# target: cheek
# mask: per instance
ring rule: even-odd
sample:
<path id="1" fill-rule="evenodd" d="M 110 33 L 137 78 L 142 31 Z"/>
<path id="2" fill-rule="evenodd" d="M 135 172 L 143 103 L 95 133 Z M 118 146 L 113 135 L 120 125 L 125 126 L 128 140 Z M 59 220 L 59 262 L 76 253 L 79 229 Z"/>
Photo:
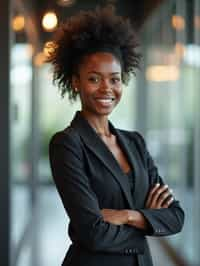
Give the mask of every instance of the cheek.
<path id="1" fill-rule="evenodd" d="M 118 86 L 115 91 L 117 99 L 118 99 L 118 102 L 121 98 L 122 94 L 122 86 Z"/>
<path id="2" fill-rule="evenodd" d="M 80 85 L 80 92 L 82 96 L 87 97 L 90 93 L 91 95 L 92 90 L 93 92 L 93 87 L 91 86 L 92 85 L 87 82 L 88 81 L 83 81 Z"/>
<path id="3" fill-rule="evenodd" d="M 89 100 L 90 102 L 90 99 L 93 94 L 97 89 L 95 86 L 96 85 L 92 85 L 87 83 L 82 83 L 80 89 L 80 97 L 82 102 L 87 102 Z"/>

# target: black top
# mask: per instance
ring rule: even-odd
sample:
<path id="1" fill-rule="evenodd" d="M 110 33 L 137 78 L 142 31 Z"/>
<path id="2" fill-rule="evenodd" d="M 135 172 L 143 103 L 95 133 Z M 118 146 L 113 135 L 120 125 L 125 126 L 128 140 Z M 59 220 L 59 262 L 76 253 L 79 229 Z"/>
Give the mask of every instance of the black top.
<path id="1" fill-rule="evenodd" d="M 135 179 L 133 170 L 132 169 L 127 173 L 126 174 L 127 178 L 128 177 L 130 186 L 131 194 L 134 201 L 134 195 L 135 183 Z"/>
<path id="2" fill-rule="evenodd" d="M 134 196 L 135 182 L 134 171 L 131 169 L 130 171 L 126 173 L 126 177 L 127 176 L 129 181 L 131 194 L 132 195 L 132 199 L 134 202 Z M 135 266 L 138 266 L 137 256 L 135 256 L 137 255 L 133 256 L 133 264 L 131 265 Z"/>

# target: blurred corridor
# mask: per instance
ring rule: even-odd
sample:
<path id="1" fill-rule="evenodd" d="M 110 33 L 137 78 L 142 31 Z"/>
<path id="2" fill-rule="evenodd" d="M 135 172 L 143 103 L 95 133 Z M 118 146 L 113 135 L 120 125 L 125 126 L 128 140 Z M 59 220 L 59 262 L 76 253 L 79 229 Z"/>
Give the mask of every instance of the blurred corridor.
<path id="1" fill-rule="evenodd" d="M 57 131 L 67 126 L 72 118 L 76 110 L 80 108 L 79 103 L 70 104 L 67 98 L 61 99 L 56 87 L 52 83 L 51 67 L 43 61 L 49 52 L 49 44 L 58 25 L 80 9 L 92 9 L 98 4 L 112 2 L 116 7 L 118 13 L 129 17 L 138 28 L 141 46 L 142 60 L 141 68 L 131 80 L 128 86 L 124 88 L 124 94 L 119 107 L 112 115 L 111 119 L 117 127 L 129 130 L 138 130 L 144 135 L 150 151 L 158 166 L 160 174 L 173 190 L 185 210 L 186 218 L 183 231 L 178 235 L 166 237 L 161 240 L 150 238 L 155 266 L 200 266 L 200 177 L 200 58 L 200 0 L 123 0 L 102 1 L 92 0 L 61 0 L 57 1 L 49 0 L 16 0 L 10 1 L 0 0 L 0 10 L 2 38 L 0 44 L 0 78 L 1 82 L 0 99 L 0 119 L 1 123 L 0 144 L 0 211 L 1 215 L 0 224 L 0 247 L 1 253 L 0 266 L 60 266 L 69 242 L 67 232 L 68 220 L 54 185 L 51 175 L 48 156 L 48 145 L 50 137 Z M 44 17 L 48 12 L 52 12 L 49 19 Z"/>

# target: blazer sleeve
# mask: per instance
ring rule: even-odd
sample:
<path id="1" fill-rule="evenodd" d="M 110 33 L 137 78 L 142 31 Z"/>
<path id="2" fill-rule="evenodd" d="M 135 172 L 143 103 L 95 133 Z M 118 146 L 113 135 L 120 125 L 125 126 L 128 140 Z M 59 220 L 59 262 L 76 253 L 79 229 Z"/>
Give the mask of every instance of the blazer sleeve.
<path id="1" fill-rule="evenodd" d="M 49 151 L 50 164 L 52 172 L 53 178 L 65 209 L 69 217 L 76 243 L 77 243 L 92 251 L 99 251 L 125 254 L 131 251 L 135 253 L 144 253 L 144 234 L 141 230 L 125 225 L 115 225 L 105 222 L 101 214 L 96 195 L 92 189 L 85 169 L 86 165 L 84 163 L 83 154 L 80 137 L 76 137 L 75 134 L 68 134 L 60 132 L 53 136 L 50 142 Z"/>
<path id="2" fill-rule="evenodd" d="M 179 201 L 175 199 L 168 208 L 152 209 L 143 209 L 137 210 L 142 213 L 147 220 L 151 226 L 151 230 L 146 233 L 147 235 L 156 236 L 166 236 L 170 235 L 175 234 L 181 231 L 184 223 L 184 212 L 180 205 Z M 151 156 L 148 151 L 143 137 L 137 132 L 135 132 L 136 138 L 143 161 L 148 172 L 149 179 L 151 187 L 157 183 L 164 184 L 163 179 L 159 175 L 158 170 Z"/>

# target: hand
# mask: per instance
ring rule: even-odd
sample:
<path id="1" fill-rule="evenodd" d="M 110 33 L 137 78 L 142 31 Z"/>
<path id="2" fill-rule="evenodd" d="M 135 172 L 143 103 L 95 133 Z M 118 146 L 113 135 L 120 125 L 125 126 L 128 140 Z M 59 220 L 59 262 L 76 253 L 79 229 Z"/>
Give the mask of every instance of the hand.
<path id="1" fill-rule="evenodd" d="M 157 209 L 164 208 L 168 208 L 171 203 L 172 203 L 174 199 L 172 195 L 171 196 L 172 190 L 169 190 L 169 189 L 168 185 L 163 185 L 157 184 L 150 190 L 145 206 L 147 208 L 153 209 L 151 208 Z"/>
<path id="2" fill-rule="evenodd" d="M 127 214 L 127 210 L 123 210 L 107 209 L 103 209 L 102 208 L 101 213 L 103 216 L 104 221 L 107 222 L 117 225 L 119 225 L 126 224 L 128 219 Z"/>
<path id="3" fill-rule="evenodd" d="M 143 214 L 138 211 L 134 210 L 127 210 L 128 214 L 128 220 L 127 224 L 133 226 L 134 226 L 141 229 L 146 229 L 150 226 L 149 225 L 146 219 Z"/>

